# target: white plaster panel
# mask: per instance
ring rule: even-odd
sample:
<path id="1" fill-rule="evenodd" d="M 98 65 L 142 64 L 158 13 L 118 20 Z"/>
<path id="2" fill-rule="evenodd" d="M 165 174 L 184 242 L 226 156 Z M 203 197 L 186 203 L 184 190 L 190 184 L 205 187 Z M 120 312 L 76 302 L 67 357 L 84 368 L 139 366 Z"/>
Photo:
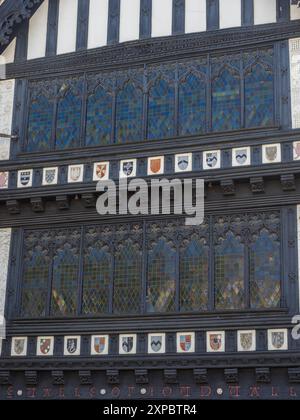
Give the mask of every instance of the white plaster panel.
<path id="1" fill-rule="evenodd" d="M 289 39 L 290 63 L 290 69 L 291 91 L 291 98 L 292 128 L 300 128 L 300 38 Z"/>
<path id="2" fill-rule="evenodd" d="M 60 0 L 59 5 L 58 33 L 57 44 L 57 54 L 60 54 L 72 52 L 76 50 L 77 23 L 78 4 L 78 0 Z"/>
<path id="3" fill-rule="evenodd" d="M 291 20 L 295 20 L 300 19 L 300 7 L 297 7 L 297 5 L 291 5 L 290 10 L 290 16 Z"/>
<path id="4" fill-rule="evenodd" d="M 152 0 L 152 37 L 167 36 L 172 34 L 172 0 Z"/>
<path id="5" fill-rule="evenodd" d="M 107 44 L 107 38 L 108 16 L 108 0 L 90 0 L 89 18 L 88 39 L 88 48 L 95 48 L 103 46 Z"/>
<path id="6" fill-rule="evenodd" d="M 121 0 L 120 9 L 120 42 L 122 42 L 139 39 L 139 33 L 140 11 L 140 0 Z"/>
<path id="7" fill-rule="evenodd" d="M 12 118 L 13 112 L 14 92 L 15 80 L 2 80 L 0 83 L 0 133 L 7 134 L 11 134 Z M 0 160 L 5 160 L 9 159 L 10 147 L 10 139 L 0 137 Z"/>
<path id="8" fill-rule="evenodd" d="M 276 22 L 277 18 L 277 15 L 276 0 L 254 0 L 254 24 L 263 24 Z"/>
<path id="9" fill-rule="evenodd" d="M 7 64 L 12 63 L 14 62 L 16 43 L 16 39 L 15 37 L 1 55 L 4 60 L 4 62 Z M 3 63 L 1 62 L 1 64 L 5 64 Z"/>
<path id="10" fill-rule="evenodd" d="M 10 246 L 11 238 L 11 228 L 4 228 L 0 230 L 0 254 L 1 258 L 0 271 L 0 315 L 4 317 L 5 303 L 6 292 L 7 282 L 7 278 L 9 263 Z"/>
<path id="11" fill-rule="evenodd" d="M 206 24 L 207 20 L 206 15 L 206 0 L 185 0 L 185 32 L 188 33 L 200 32 L 206 30 Z"/>
<path id="12" fill-rule="evenodd" d="M 28 60 L 36 58 L 44 57 L 46 50 L 47 27 L 48 13 L 48 0 L 45 0 L 42 4 L 31 18 L 29 22 L 28 43 L 28 51 L 27 56 Z"/>
<path id="13" fill-rule="evenodd" d="M 220 28 L 227 28 L 241 26 L 241 0 L 219 0 L 219 6 L 220 24 Z"/>

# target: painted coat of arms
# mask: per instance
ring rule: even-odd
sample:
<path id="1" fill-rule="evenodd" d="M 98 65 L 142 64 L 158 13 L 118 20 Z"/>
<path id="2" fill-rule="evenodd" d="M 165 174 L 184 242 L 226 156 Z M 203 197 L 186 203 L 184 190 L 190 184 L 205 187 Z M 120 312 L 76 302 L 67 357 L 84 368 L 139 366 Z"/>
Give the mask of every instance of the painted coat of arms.
<path id="1" fill-rule="evenodd" d="M 13 341 L 13 354 L 18 356 L 25 355 L 26 351 L 26 338 L 15 338 Z"/>
<path id="2" fill-rule="evenodd" d="M 108 163 L 100 163 L 95 165 L 95 178 L 100 180 L 103 179 L 107 179 L 108 177 Z"/>
<path id="3" fill-rule="evenodd" d="M 300 158 L 300 142 L 294 142 L 293 146 L 294 156 L 293 155 L 294 160 L 299 160 Z"/>
<path id="4" fill-rule="evenodd" d="M 243 165 L 247 162 L 248 156 L 248 150 L 246 149 L 237 149 L 239 150 L 235 150 L 235 157 L 236 161 L 239 165 Z"/>
<path id="5" fill-rule="evenodd" d="M 267 146 L 265 149 L 265 154 L 268 161 L 272 162 L 276 160 L 278 155 L 278 150 L 277 146 Z"/>
<path id="6" fill-rule="evenodd" d="M 129 336 L 124 336 L 126 337 L 122 337 L 122 341 L 121 342 L 122 349 L 125 353 L 129 353 L 133 350 L 134 338 Z"/>
<path id="7" fill-rule="evenodd" d="M 254 342 L 254 337 L 252 332 L 241 332 L 240 335 L 240 344 L 241 348 L 245 351 L 250 351 L 253 347 Z"/>
<path id="8" fill-rule="evenodd" d="M 70 177 L 71 181 L 76 182 L 81 180 L 82 178 L 82 166 L 74 166 L 70 168 Z"/>
<path id="9" fill-rule="evenodd" d="M 184 352 L 187 352 L 191 350 L 192 344 L 192 336 L 189 334 L 182 334 L 184 335 L 180 335 L 179 340 L 180 349 Z"/>
<path id="10" fill-rule="evenodd" d="M 30 170 L 26 171 L 20 171 L 19 176 L 19 181 L 21 186 L 26 187 L 24 186 L 29 186 L 31 185 L 32 171 Z"/>
<path id="11" fill-rule="evenodd" d="M 178 168 L 182 171 L 184 171 L 188 169 L 190 162 L 190 156 L 186 155 L 176 156 L 177 160 L 177 162 Z"/>
<path id="12" fill-rule="evenodd" d="M 134 166 L 134 162 L 132 161 L 127 161 L 122 163 L 122 170 L 125 177 L 129 177 L 133 174 Z"/>
<path id="13" fill-rule="evenodd" d="M 96 354 L 100 354 L 104 353 L 104 352 L 106 348 L 107 341 L 106 337 L 102 336 L 96 336 L 98 337 L 94 337 L 93 346 L 94 351 Z"/>
<path id="14" fill-rule="evenodd" d="M 46 355 L 50 354 L 51 347 L 52 343 L 52 339 L 50 338 L 41 338 L 39 344 L 39 348 L 40 352 L 42 355 Z"/>
<path id="15" fill-rule="evenodd" d="M 69 354 L 75 354 L 78 348 L 78 339 L 76 338 L 68 338 L 66 343 L 66 347 Z"/>
<path id="16" fill-rule="evenodd" d="M 0 189 L 3 189 L 8 187 L 8 172 L 0 172 Z"/>
<path id="17" fill-rule="evenodd" d="M 162 158 L 160 157 L 156 158 L 150 158 L 150 170 L 149 172 L 153 174 L 160 174 L 162 171 Z"/>
<path id="18" fill-rule="evenodd" d="M 209 168 L 213 168 L 217 166 L 218 160 L 218 153 L 216 152 L 208 152 L 206 155 L 206 163 Z"/>
<path id="19" fill-rule="evenodd" d="M 151 347 L 152 351 L 156 353 L 161 351 L 163 343 L 163 341 L 162 336 L 151 336 Z"/>
<path id="20" fill-rule="evenodd" d="M 56 168 L 45 168 L 44 171 L 44 175 L 43 184 L 46 185 L 53 185 L 57 183 L 57 173 L 58 169 Z"/>
<path id="21" fill-rule="evenodd" d="M 273 331 L 271 334 L 271 339 L 272 345 L 275 349 L 279 349 L 278 350 L 282 348 L 285 342 L 285 335 L 284 331 Z"/>
<path id="22" fill-rule="evenodd" d="M 209 339 L 209 343 L 211 350 L 215 351 L 219 351 L 222 347 L 222 335 L 220 334 L 210 334 Z"/>

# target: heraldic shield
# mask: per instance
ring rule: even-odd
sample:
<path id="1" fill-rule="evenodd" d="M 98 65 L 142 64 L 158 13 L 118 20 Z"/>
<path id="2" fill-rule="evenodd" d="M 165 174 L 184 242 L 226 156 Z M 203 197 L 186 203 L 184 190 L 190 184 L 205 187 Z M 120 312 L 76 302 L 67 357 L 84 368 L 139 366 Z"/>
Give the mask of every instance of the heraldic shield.
<path id="1" fill-rule="evenodd" d="M 185 352 L 189 351 L 191 348 L 192 343 L 192 339 L 191 335 L 180 335 L 180 339 L 179 341 L 181 350 Z"/>
<path id="2" fill-rule="evenodd" d="M 124 352 L 129 353 L 132 351 L 133 347 L 133 337 L 122 337 L 122 348 Z"/>
<path id="3" fill-rule="evenodd" d="M 155 352 L 159 352 L 161 350 L 162 346 L 162 336 L 152 336 L 151 345 L 151 349 Z"/>
<path id="4" fill-rule="evenodd" d="M 222 345 L 222 336 L 219 334 L 211 334 L 210 337 L 210 345 L 211 349 L 215 351 L 220 350 L 220 349 Z"/>
<path id="5" fill-rule="evenodd" d="M 106 338 L 104 337 L 95 337 L 94 340 L 94 351 L 98 354 L 100 354 L 104 352 L 106 345 Z"/>
<path id="6" fill-rule="evenodd" d="M 68 339 L 67 340 L 67 351 L 71 354 L 75 353 L 77 349 L 78 343 L 78 339 L 76 338 L 70 338 Z"/>
<path id="7" fill-rule="evenodd" d="M 40 342 L 40 352 L 45 355 L 49 353 L 51 348 L 51 339 L 49 338 L 45 338 L 47 339 L 41 339 Z"/>

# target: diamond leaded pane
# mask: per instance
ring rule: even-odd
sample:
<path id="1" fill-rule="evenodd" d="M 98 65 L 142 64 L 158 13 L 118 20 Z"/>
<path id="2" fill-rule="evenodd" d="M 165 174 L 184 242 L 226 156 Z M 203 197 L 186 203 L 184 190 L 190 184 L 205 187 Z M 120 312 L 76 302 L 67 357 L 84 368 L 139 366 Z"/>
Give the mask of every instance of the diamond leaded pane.
<path id="1" fill-rule="evenodd" d="M 154 85 L 150 90 L 149 95 L 148 124 L 148 139 L 156 139 L 168 137 L 174 135 L 175 101 L 175 94 L 174 85 L 169 83 L 163 79 L 158 79 Z"/>
<path id="2" fill-rule="evenodd" d="M 102 86 L 98 86 L 95 92 L 88 97 L 87 106 L 86 131 L 86 146 L 92 146 L 106 144 L 110 143 L 112 127 L 112 96 L 107 92 L 106 92 Z"/>
<path id="3" fill-rule="evenodd" d="M 118 143 L 142 140 L 142 128 L 143 106 L 143 94 L 141 90 L 137 88 L 131 83 L 126 83 L 122 90 L 117 94 L 116 115 L 116 141 Z"/>
<path id="4" fill-rule="evenodd" d="M 271 70 L 267 70 L 262 64 L 257 64 L 245 75 L 245 105 L 246 127 L 255 127 L 272 125 L 274 116 L 273 74 Z"/>
<path id="5" fill-rule="evenodd" d="M 251 308 L 275 308 L 280 306 L 281 285 L 280 282 L 280 244 L 273 235 L 264 230 L 261 233 L 259 237 L 250 248 L 250 290 Z"/>
<path id="6" fill-rule="evenodd" d="M 204 132 L 206 129 L 206 83 L 201 78 L 194 75 L 195 74 L 190 74 L 180 83 L 179 92 L 179 131 L 181 135 L 191 135 Z"/>
<path id="7" fill-rule="evenodd" d="M 208 300 L 208 267 L 209 257 L 208 248 L 201 242 L 195 238 L 189 242 L 187 247 L 180 254 L 180 312 L 202 311 L 207 310 Z"/>
<path id="8" fill-rule="evenodd" d="M 51 311 L 52 315 L 60 316 L 75 315 L 77 310 L 78 283 L 79 273 L 79 257 L 80 235 L 76 230 L 72 232 L 68 231 L 58 232 L 56 236 L 56 248 L 53 260 L 53 269 L 52 292 Z"/>
<path id="9" fill-rule="evenodd" d="M 153 250 L 148 252 L 148 273 L 147 280 L 148 278 L 147 291 L 147 312 L 171 312 L 175 310 L 176 271 L 176 251 L 171 248 L 162 237 L 157 243 Z"/>
<path id="10" fill-rule="evenodd" d="M 82 309 L 84 314 L 104 314 L 109 312 L 109 287 L 111 275 L 112 264 L 110 255 L 103 250 L 95 248 L 90 248 L 85 256 L 84 263 L 83 295 L 83 307 Z"/>
<path id="11" fill-rule="evenodd" d="M 232 233 L 228 233 L 222 243 L 222 244 L 215 247 L 215 305 L 216 309 L 241 309 L 245 307 L 244 269 L 244 245 L 237 240 Z"/>
<path id="12" fill-rule="evenodd" d="M 24 253 L 23 264 L 22 283 L 21 306 L 21 316 L 31 318 L 35 318 L 47 315 L 47 303 L 48 291 L 51 267 L 51 261 L 50 248 L 51 238 L 46 231 L 26 231 L 24 238 Z"/>
<path id="13" fill-rule="evenodd" d="M 236 72 L 227 67 L 226 66 L 212 82 L 212 126 L 214 131 L 222 131 L 238 129 L 240 128 L 241 121 L 240 84 L 240 79 Z"/>
<path id="14" fill-rule="evenodd" d="M 113 306 L 113 310 L 115 314 L 135 314 L 140 312 L 141 308 L 141 298 L 142 284 L 141 280 L 142 266 L 142 254 L 138 244 L 135 244 L 129 239 L 119 246 L 116 253 L 115 258 L 114 283 Z"/>

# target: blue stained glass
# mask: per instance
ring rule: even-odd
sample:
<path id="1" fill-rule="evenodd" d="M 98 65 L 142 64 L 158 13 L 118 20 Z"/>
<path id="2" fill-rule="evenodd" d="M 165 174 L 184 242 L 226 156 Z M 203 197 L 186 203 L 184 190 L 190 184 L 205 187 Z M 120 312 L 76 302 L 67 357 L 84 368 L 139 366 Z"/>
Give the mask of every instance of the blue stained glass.
<path id="1" fill-rule="evenodd" d="M 240 93 L 240 79 L 234 72 L 225 67 L 219 76 L 212 81 L 212 123 L 213 131 L 222 131 L 238 129 L 240 128 L 241 119 L 240 110 L 241 112 Z"/>
<path id="2" fill-rule="evenodd" d="M 245 113 L 246 127 L 255 127 L 272 125 L 274 118 L 274 106 L 273 83 L 273 73 L 265 69 L 263 65 L 257 63 L 245 77 Z"/>
<path id="3" fill-rule="evenodd" d="M 79 146 L 80 142 L 81 111 L 82 109 L 82 81 L 79 81 L 76 85 L 76 92 L 74 87 L 67 88 L 69 86 L 64 86 L 67 90 L 63 97 L 59 99 L 57 114 L 56 141 L 56 149 L 65 149 Z"/>
<path id="4" fill-rule="evenodd" d="M 244 273 L 244 245 L 237 240 L 232 233 L 228 233 L 222 245 L 217 246 L 215 250 L 215 303 L 216 309 L 239 309 L 244 308 L 245 304 Z"/>
<path id="5" fill-rule="evenodd" d="M 280 301 L 281 289 L 280 280 L 281 275 L 280 270 L 280 245 L 278 241 L 274 240 L 270 234 L 266 231 L 262 231 L 255 243 L 251 245 L 250 252 L 250 284 L 251 308 L 265 308 L 280 307 Z"/>
<path id="6" fill-rule="evenodd" d="M 156 139 L 168 137 L 174 135 L 174 115 L 175 105 L 174 100 L 175 96 L 174 91 L 174 86 L 169 84 L 168 82 L 162 79 L 158 79 L 150 91 L 149 98 L 148 121 L 148 139 Z"/>
<path id="7" fill-rule="evenodd" d="M 135 141 L 142 140 L 142 128 L 143 106 L 143 95 L 141 90 L 137 88 L 131 83 L 127 83 L 117 96 L 116 115 L 116 143 Z"/>
<path id="8" fill-rule="evenodd" d="M 176 252 L 170 248 L 164 239 L 160 239 L 154 249 L 148 253 L 148 273 L 147 296 L 147 312 L 171 312 L 175 310 L 175 300 L 176 278 Z"/>
<path id="9" fill-rule="evenodd" d="M 102 86 L 100 86 L 96 89 L 95 93 L 89 96 L 87 104 L 86 136 L 86 146 L 92 146 L 105 144 L 109 144 L 111 139 L 112 109 L 112 99 L 111 95 L 106 92 Z"/>
<path id="10" fill-rule="evenodd" d="M 53 102 L 43 95 L 42 94 L 32 101 L 30 105 L 28 125 L 28 135 L 27 152 L 34 152 L 38 151 L 41 152 L 50 150 L 51 142 L 51 138 L 53 115 Z"/>
<path id="11" fill-rule="evenodd" d="M 191 74 L 180 84 L 179 91 L 179 133 L 182 135 L 191 135 L 204 132 L 206 128 L 206 91 L 205 82 L 193 74 Z"/>

